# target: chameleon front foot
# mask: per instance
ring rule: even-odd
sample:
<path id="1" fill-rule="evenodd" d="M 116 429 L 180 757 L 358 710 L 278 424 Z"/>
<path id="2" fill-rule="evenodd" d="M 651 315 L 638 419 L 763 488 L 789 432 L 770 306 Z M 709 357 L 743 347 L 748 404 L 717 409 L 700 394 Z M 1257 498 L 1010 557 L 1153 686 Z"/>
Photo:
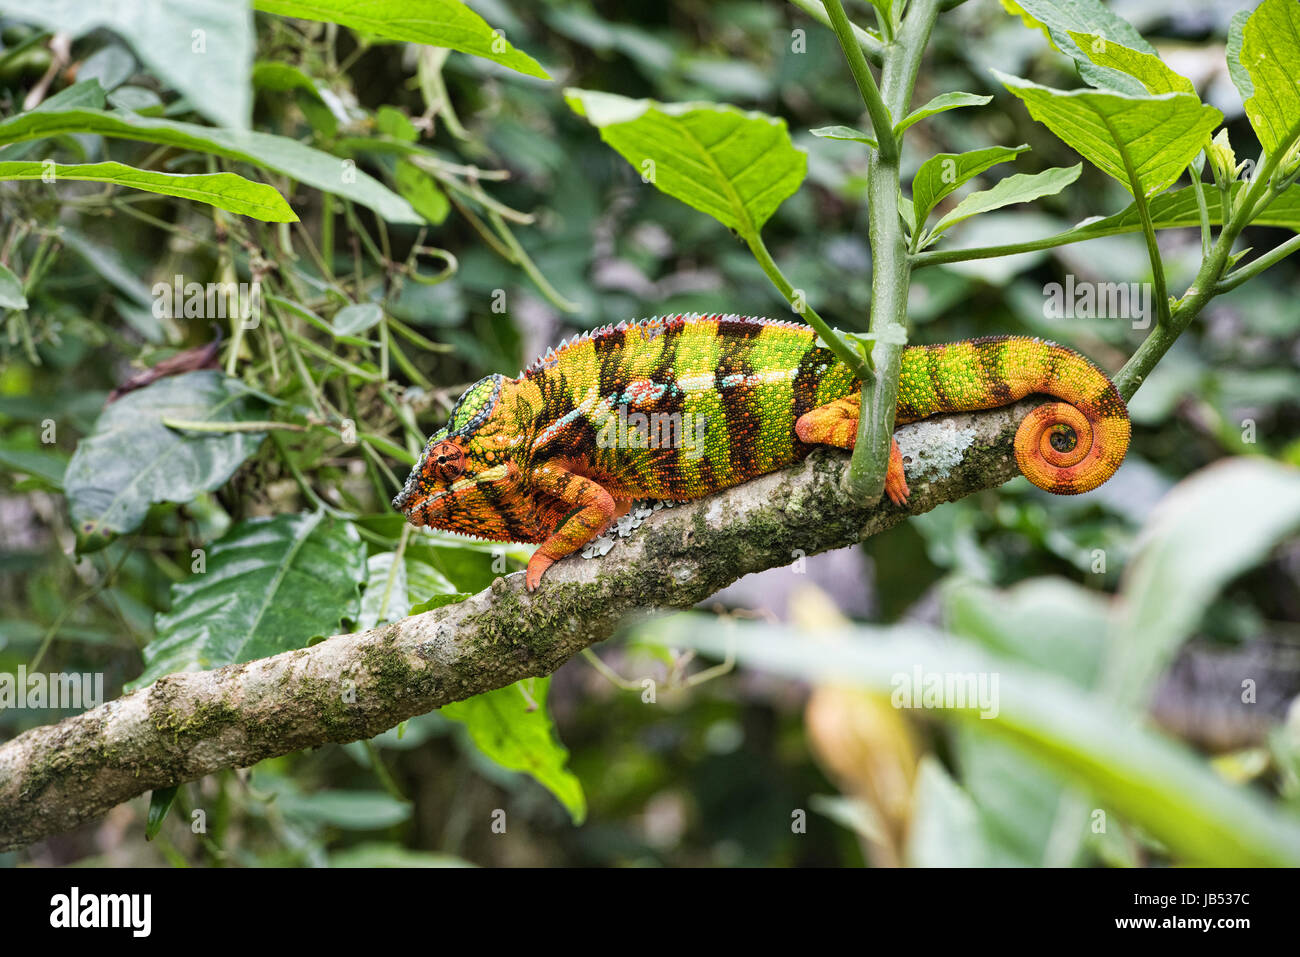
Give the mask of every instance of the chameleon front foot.
<path id="1" fill-rule="evenodd" d="M 525 581 L 526 589 L 531 593 L 537 589 L 544 573 L 556 560 L 539 550 L 532 555 L 527 565 Z"/>

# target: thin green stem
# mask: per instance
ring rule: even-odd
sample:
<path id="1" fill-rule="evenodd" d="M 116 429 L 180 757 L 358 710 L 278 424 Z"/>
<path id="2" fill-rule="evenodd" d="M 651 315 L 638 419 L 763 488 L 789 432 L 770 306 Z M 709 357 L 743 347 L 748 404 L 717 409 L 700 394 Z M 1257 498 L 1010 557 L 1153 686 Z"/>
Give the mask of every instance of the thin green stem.
<path id="1" fill-rule="evenodd" d="M 268 434 L 279 457 L 292 476 L 302 493 L 313 505 L 332 517 L 347 520 L 353 519 L 357 516 L 338 509 L 323 500 L 311 487 L 306 478 L 296 464 L 281 440 L 278 432 L 273 431 Z"/>
<path id="2" fill-rule="evenodd" d="M 1114 142 L 1121 145 L 1119 151 L 1124 163 L 1145 239 L 1153 274 L 1158 322 L 1160 326 L 1168 327 L 1170 320 L 1170 310 L 1167 286 L 1162 260 L 1144 189 L 1128 151 L 1123 145 L 1123 140 L 1115 129 L 1109 117 L 1103 115 L 1102 120 Z"/>
<path id="3" fill-rule="evenodd" d="M 836 331 L 829 326 L 812 307 L 805 302 L 774 261 L 761 236 L 756 233 L 746 239 L 750 250 L 769 279 L 796 311 L 814 328 L 830 350 L 845 363 L 857 378 L 868 382 L 872 377 L 872 373 L 863 357 Z"/>
<path id="4" fill-rule="evenodd" d="M 869 114 L 878 144 L 881 159 L 888 165 L 897 165 L 899 149 L 893 130 L 893 120 L 853 31 L 853 26 L 846 14 L 840 0 L 823 0 L 824 6 Z M 887 63 L 893 51 L 887 51 L 882 62 Z"/>
<path id="5" fill-rule="evenodd" d="M 872 366 L 876 374 L 869 384 L 864 382 L 854 451 L 847 478 L 848 491 L 859 502 L 875 501 L 883 492 L 889 465 L 903 351 L 907 341 L 907 307 L 910 284 L 911 264 L 899 208 L 901 189 L 897 144 L 890 129 L 887 133 L 894 149 L 887 152 L 881 135 L 881 148 L 868 151 L 867 169 L 869 218 L 869 242 L 872 254 L 872 294 L 870 320 Z M 895 41 L 886 47 L 882 67 L 882 104 L 887 114 L 902 116 L 909 105 L 921 60 L 939 11 L 940 0 L 913 0 Z"/>
<path id="6" fill-rule="evenodd" d="M 1208 210 L 1208 204 L 1204 194 L 1205 185 L 1201 173 L 1192 166 L 1192 173 L 1199 218 L 1202 252 L 1203 259 L 1210 255 L 1212 242 L 1211 231 L 1211 225 Z M 1202 153 L 1202 158 L 1206 155 Z"/>
<path id="7" fill-rule="evenodd" d="M 279 317 L 272 314 L 272 319 L 276 324 L 291 360 L 295 373 L 306 391 L 314 411 L 322 418 L 326 417 L 324 402 L 318 385 L 312 377 L 304 362 L 284 321 Z"/>
<path id="8" fill-rule="evenodd" d="M 564 296 L 556 290 L 532 260 L 509 228 L 501 215 L 495 209 L 488 209 L 488 216 L 501 239 L 515 257 L 513 261 L 520 267 L 543 295 L 558 308 L 566 312 L 575 313 L 580 310 L 580 305 Z"/>
<path id="9" fill-rule="evenodd" d="M 1300 233 L 1245 265 L 1227 274 L 1215 285 L 1215 294 L 1221 294 L 1231 291 L 1244 282 L 1258 275 L 1300 248 Z"/>
<path id="10" fill-rule="evenodd" d="M 1204 259 L 1195 279 L 1172 312 L 1168 325 L 1157 325 L 1130 358 L 1114 379 L 1115 385 L 1126 400 L 1130 399 L 1171 346 L 1218 291 L 1218 285 L 1237 238 L 1269 191 L 1269 179 L 1278 162 L 1278 158 L 1264 155 L 1259 165 L 1257 173 L 1244 193 L 1240 195 L 1236 211 L 1225 224 L 1208 257 Z"/>

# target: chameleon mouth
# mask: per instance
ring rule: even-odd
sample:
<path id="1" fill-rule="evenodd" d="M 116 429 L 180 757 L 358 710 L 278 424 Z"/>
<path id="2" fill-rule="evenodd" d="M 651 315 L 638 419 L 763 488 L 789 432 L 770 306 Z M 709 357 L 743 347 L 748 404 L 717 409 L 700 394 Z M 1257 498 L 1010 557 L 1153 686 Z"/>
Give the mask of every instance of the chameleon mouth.
<path id="1" fill-rule="evenodd" d="M 409 517 L 412 511 L 419 507 L 420 491 L 418 483 L 419 466 L 417 465 L 409 475 L 402 489 L 393 499 L 391 503 L 394 509 Z"/>

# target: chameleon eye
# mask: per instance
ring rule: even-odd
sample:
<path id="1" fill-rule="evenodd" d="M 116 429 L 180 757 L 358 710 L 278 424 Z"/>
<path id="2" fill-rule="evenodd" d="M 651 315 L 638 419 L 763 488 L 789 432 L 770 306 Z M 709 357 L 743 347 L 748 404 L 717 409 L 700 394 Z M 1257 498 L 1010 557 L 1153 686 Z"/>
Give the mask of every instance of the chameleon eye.
<path id="1" fill-rule="evenodd" d="M 433 461 L 433 469 L 438 479 L 445 483 L 451 483 L 461 476 L 464 470 L 464 452 L 454 443 L 444 442 L 435 449 L 436 455 Z"/>

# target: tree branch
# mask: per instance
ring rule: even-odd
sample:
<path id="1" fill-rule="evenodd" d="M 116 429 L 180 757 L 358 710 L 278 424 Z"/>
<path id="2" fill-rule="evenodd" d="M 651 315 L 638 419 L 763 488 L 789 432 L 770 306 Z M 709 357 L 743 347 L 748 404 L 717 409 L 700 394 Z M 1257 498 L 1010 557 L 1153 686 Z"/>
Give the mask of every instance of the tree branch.
<path id="1" fill-rule="evenodd" d="M 928 420 L 898 430 L 913 494 L 907 510 L 883 502 L 856 507 L 839 482 L 848 456 L 825 448 L 798 465 L 677 508 L 658 510 L 635 533 L 599 560 L 566 559 L 550 569 L 538 593 L 525 592 L 522 572 L 497 580 L 490 588 L 461 602 L 361 633 L 336 636 L 308 648 L 205 672 L 179 673 L 57 724 L 32 729 L 0 746 L 0 850 L 16 848 L 76 826 L 139 794 L 313 746 L 370 738 L 413 716 L 529 676 L 549 674 L 582 649 L 612 635 L 626 616 L 642 609 L 688 608 L 748 573 L 788 565 L 798 556 L 850 545 L 946 502 L 1001 483 L 1018 473 L 1011 451 L 1015 428 L 1034 403 L 1028 401 L 1004 409 Z"/>

